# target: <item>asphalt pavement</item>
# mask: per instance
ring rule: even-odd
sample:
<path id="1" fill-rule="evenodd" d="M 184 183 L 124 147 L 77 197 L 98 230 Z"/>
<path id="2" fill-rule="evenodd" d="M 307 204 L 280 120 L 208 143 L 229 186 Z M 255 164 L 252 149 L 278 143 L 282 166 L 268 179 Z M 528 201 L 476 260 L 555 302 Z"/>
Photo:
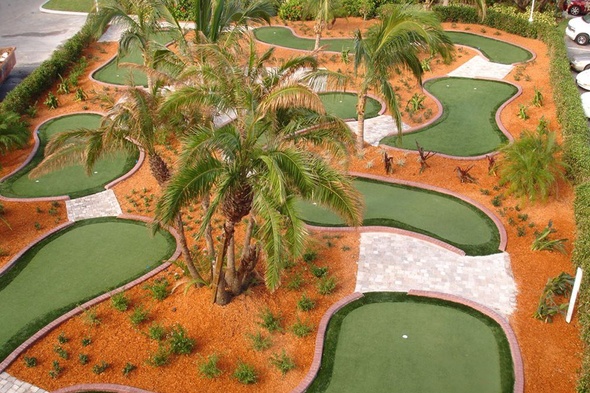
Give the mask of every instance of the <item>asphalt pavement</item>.
<path id="1" fill-rule="evenodd" d="M 45 60 L 49 58 L 54 50 L 78 32 L 86 20 L 86 15 L 69 15 L 41 12 L 40 7 L 46 0 L 0 0 L 0 47 L 16 46 L 16 65 L 7 79 L 0 86 L 0 100 L 23 79 Z"/>

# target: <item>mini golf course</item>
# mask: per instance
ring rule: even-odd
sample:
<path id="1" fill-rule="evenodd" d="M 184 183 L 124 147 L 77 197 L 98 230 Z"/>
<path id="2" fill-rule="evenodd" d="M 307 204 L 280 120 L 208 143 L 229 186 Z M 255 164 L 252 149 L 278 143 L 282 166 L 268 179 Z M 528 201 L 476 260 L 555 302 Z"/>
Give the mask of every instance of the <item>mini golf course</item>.
<path id="1" fill-rule="evenodd" d="M 502 41 L 474 34 L 462 32 L 450 31 L 445 31 L 454 44 L 468 46 L 477 49 L 492 62 L 504 64 L 511 64 L 525 62 L 533 58 L 532 53 L 525 49 L 515 45 Z"/>
<path id="2" fill-rule="evenodd" d="M 357 119 L 356 107 L 357 101 L 357 96 L 355 93 L 333 92 L 328 92 L 326 93 L 320 93 L 319 95 L 325 107 L 327 113 L 345 120 L 353 119 Z M 367 97 L 365 116 L 366 119 L 372 118 L 378 116 L 382 108 L 381 102 L 371 97 Z"/>
<path id="3" fill-rule="evenodd" d="M 438 99 L 443 107 L 443 113 L 435 122 L 418 131 L 406 134 L 402 138 L 401 148 L 416 150 L 416 141 L 426 150 L 459 157 L 479 156 L 496 151 L 509 140 L 501 131 L 495 119 L 495 115 L 500 106 L 516 94 L 518 90 L 515 86 L 503 82 L 465 78 L 447 77 L 427 81 L 424 85 L 425 89 Z M 391 146 L 397 146 L 397 134 L 383 138 L 380 143 Z"/>
<path id="4" fill-rule="evenodd" d="M 266 26 L 264 27 L 260 27 L 253 30 L 256 39 L 262 42 L 273 45 L 278 45 L 294 49 L 310 51 L 314 49 L 315 39 L 309 38 L 302 38 L 294 35 L 292 30 L 286 27 L 272 26 Z M 320 40 L 320 46 L 324 46 L 325 51 L 339 52 L 348 51 L 352 52 L 354 49 L 354 41 L 350 38 L 324 38 Z"/>
<path id="5" fill-rule="evenodd" d="M 123 63 L 143 64 L 143 57 L 139 48 L 133 47 L 123 56 L 116 56 L 104 66 L 100 68 L 92 74 L 93 78 L 101 82 L 117 85 L 147 86 L 147 77 L 143 71 L 123 66 Z M 155 37 L 155 41 L 162 45 L 169 43 L 172 39 L 170 34 L 164 33 L 160 33 Z"/>
<path id="6" fill-rule="evenodd" d="M 361 192 L 365 201 L 365 208 L 363 226 L 385 226 L 398 228 L 423 234 L 440 240 L 463 250 L 468 255 L 487 255 L 499 252 L 500 235 L 497 228 L 491 218 L 474 206 L 452 196 L 419 188 L 396 184 L 381 182 L 369 179 L 357 178 L 354 182 L 355 187 Z M 321 207 L 306 203 L 299 203 L 300 217 L 311 225 L 326 226 L 344 226 L 343 221 L 335 214 Z"/>
<path id="7" fill-rule="evenodd" d="M 45 146 L 50 138 L 57 133 L 78 128 L 96 128 L 100 125 L 101 115 L 81 113 L 61 117 L 50 120 L 40 126 L 38 135 L 40 142 L 39 148 L 29 164 L 0 184 L 0 192 L 3 196 L 17 198 L 27 198 L 68 195 L 73 198 L 87 195 L 104 190 L 104 185 L 128 172 L 136 163 L 138 153 L 130 155 L 124 152 L 114 154 L 99 160 L 93 169 L 93 175 L 88 177 L 82 165 L 69 166 L 53 172 L 36 179 L 29 179 L 29 172 L 43 159 Z"/>
<path id="8" fill-rule="evenodd" d="M 45 239 L 28 250 L 4 275 L 0 276 L 0 314 L 2 318 L 0 325 L 0 361 L 14 349 L 45 325 L 78 305 L 103 293 L 120 286 L 148 272 L 172 255 L 176 247 L 174 238 L 168 232 L 161 232 L 151 237 L 150 231 L 143 223 L 112 218 L 103 218 L 81 221 Z"/>
<path id="9" fill-rule="evenodd" d="M 412 393 L 509 393 L 513 392 L 514 379 L 513 366 L 509 345 L 502 329 L 494 320 L 466 306 L 440 300 L 410 296 L 399 293 L 367 293 L 364 297 L 347 305 L 331 317 L 326 334 L 321 369 L 307 393 L 331 392 Z"/>

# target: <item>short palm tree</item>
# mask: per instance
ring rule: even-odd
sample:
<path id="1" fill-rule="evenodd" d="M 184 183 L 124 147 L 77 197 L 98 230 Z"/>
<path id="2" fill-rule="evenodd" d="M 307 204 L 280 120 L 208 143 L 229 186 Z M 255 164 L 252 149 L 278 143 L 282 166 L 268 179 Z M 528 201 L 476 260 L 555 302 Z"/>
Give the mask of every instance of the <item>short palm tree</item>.
<path id="1" fill-rule="evenodd" d="M 423 72 L 419 55 L 423 53 L 440 54 L 445 60 L 450 59 L 454 50 L 453 44 L 442 28 L 439 21 L 434 13 L 412 5 L 403 5 L 394 8 L 380 23 L 369 29 L 365 38 L 358 29 L 355 33 L 355 57 L 354 64 L 355 74 L 359 76 L 357 111 L 358 119 L 357 142 L 357 149 L 362 149 L 364 141 L 364 124 L 367 95 L 370 89 L 374 89 L 377 93 L 383 97 L 391 114 L 397 125 L 398 133 L 401 138 L 401 115 L 396 95 L 389 79 L 393 71 L 408 70 L 421 83 Z"/>
<path id="2" fill-rule="evenodd" d="M 9 151 L 25 147 L 30 137 L 30 134 L 26 124 L 22 122 L 19 115 L 13 112 L 0 111 L 0 154 L 4 154 Z"/>
<path id="3" fill-rule="evenodd" d="M 213 264 L 214 302 L 224 304 L 251 284 L 259 258 L 265 254 L 265 282 L 272 291 L 279 285 L 281 271 L 288 259 L 301 253 L 306 230 L 297 214 L 296 204 L 297 200 L 309 200 L 331 208 L 342 215 L 350 225 L 360 224 L 361 204 L 359 193 L 353 188 L 351 179 L 331 166 L 324 157 L 326 150 L 343 158 L 352 139 L 350 131 L 342 121 L 325 114 L 320 98 L 297 77 L 297 70 L 316 64 L 313 57 L 294 58 L 274 69 L 266 68 L 265 63 L 272 54 L 272 49 L 258 57 L 252 41 L 245 66 L 240 66 L 239 55 L 226 48 L 206 46 L 208 55 L 200 71 L 200 80 L 207 81 L 205 87 L 189 83 L 169 96 L 167 105 L 174 110 L 207 103 L 224 111 L 233 110 L 237 115 L 235 120 L 221 127 L 197 127 L 185 139 L 179 170 L 173 176 L 157 208 L 157 217 L 164 223 L 170 222 L 182 207 L 205 198 L 208 202 L 199 234 L 206 235 L 213 215 L 223 216 L 223 224 L 218 244 L 209 257 Z M 241 255 L 237 261 L 235 232 L 241 223 L 246 224 Z"/>
<path id="4" fill-rule="evenodd" d="M 315 36 L 315 41 L 314 50 L 317 51 L 320 46 L 320 42 L 323 31 L 334 18 L 334 12 L 338 4 L 337 4 L 336 0 L 307 0 L 306 4 L 308 13 L 315 18 L 314 30 Z"/>

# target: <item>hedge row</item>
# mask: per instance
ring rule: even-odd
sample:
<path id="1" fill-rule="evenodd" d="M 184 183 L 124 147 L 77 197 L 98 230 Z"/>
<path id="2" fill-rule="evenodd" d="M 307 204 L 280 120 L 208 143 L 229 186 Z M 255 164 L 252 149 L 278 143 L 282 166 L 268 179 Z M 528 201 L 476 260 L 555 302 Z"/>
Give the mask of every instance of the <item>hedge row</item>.
<path id="1" fill-rule="evenodd" d="M 59 75 L 64 75 L 69 68 L 80 59 L 83 51 L 94 39 L 88 18 L 85 24 L 80 31 L 53 52 L 52 56 L 38 67 L 4 98 L 0 106 L 0 110 L 9 112 L 13 112 L 23 115 L 26 111 L 44 92 L 52 87 L 59 79 Z"/>
<path id="2" fill-rule="evenodd" d="M 526 37 L 541 39 L 547 44 L 551 60 L 550 73 L 554 99 L 558 116 L 564 134 L 564 157 L 569 167 L 568 173 L 575 186 L 575 197 L 574 208 L 577 230 L 572 259 L 573 264 L 582 268 L 585 274 L 580 293 L 579 316 L 581 327 L 581 337 L 585 344 L 582 369 L 579 377 L 577 390 L 581 393 L 590 393 L 590 133 L 587 120 L 582 109 L 579 93 L 572 79 L 566 48 L 564 42 L 564 23 L 556 27 L 541 23 L 529 23 L 526 19 L 512 15 L 503 15 L 490 9 L 483 24 Z M 434 7 L 442 20 L 471 23 L 479 23 L 476 11 L 467 7 Z"/>

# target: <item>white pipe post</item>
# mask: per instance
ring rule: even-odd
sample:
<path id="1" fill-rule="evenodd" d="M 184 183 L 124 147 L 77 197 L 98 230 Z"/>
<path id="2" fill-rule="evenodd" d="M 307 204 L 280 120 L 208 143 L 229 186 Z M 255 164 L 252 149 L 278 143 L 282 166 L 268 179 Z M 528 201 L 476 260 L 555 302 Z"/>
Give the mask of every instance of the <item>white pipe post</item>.
<path id="1" fill-rule="evenodd" d="M 532 0 L 531 10 L 530 12 L 530 16 L 528 20 L 531 24 L 533 21 L 533 14 L 535 2 L 535 0 Z"/>
<path id="2" fill-rule="evenodd" d="M 566 317 L 566 323 L 570 323 L 571 321 L 577 297 L 580 287 L 583 274 L 582 268 L 578 267 L 577 270 L 570 300 Z"/>

